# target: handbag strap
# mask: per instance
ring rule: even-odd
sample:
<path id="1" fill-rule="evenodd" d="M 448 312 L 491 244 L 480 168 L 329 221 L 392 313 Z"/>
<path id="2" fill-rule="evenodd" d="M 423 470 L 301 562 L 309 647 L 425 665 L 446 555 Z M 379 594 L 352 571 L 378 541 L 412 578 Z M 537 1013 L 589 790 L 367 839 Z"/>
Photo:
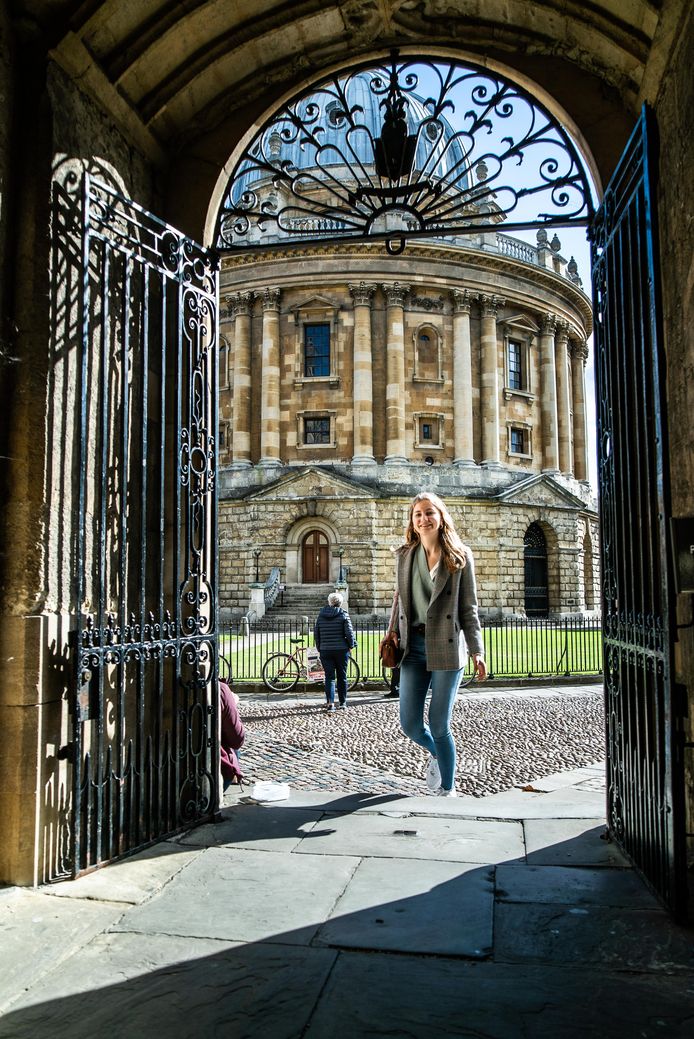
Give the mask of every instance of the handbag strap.
<path id="1" fill-rule="evenodd" d="M 391 614 L 388 627 L 387 636 L 393 633 L 395 629 L 395 619 L 397 614 L 398 592 L 397 587 L 394 594 L 393 603 L 391 609 Z"/>

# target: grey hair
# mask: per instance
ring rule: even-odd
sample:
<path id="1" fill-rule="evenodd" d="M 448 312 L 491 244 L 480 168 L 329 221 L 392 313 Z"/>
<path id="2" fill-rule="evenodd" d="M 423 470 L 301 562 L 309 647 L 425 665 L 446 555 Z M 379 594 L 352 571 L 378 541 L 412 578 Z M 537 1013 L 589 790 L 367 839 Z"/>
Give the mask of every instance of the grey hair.
<path id="1" fill-rule="evenodd" d="M 341 606 L 343 601 L 343 596 L 339 592 L 335 591 L 328 595 L 328 603 L 330 606 L 337 607 Z"/>

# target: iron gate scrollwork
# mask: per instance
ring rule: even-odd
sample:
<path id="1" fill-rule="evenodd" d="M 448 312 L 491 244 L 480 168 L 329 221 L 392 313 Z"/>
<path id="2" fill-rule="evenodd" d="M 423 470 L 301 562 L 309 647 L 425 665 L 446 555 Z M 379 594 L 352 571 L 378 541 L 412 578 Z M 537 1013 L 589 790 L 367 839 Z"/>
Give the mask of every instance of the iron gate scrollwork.
<path id="1" fill-rule="evenodd" d="M 225 187 L 217 221 L 215 244 L 219 251 L 289 245 L 305 241 L 383 239 L 389 252 L 401 253 L 407 238 L 467 235 L 493 229 L 503 220 L 505 232 L 518 228 L 589 223 L 594 213 L 590 181 L 584 164 L 568 132 L 537 100 L 520 86 L 485 67 L 439 58 L 408 57 L 393 49 L 389 57 L 322 78 L 274 113 L 243 150 Z"/>
<path id="2" fill-rule="evenodd" d="M 682 801 L 684 786 L 681 725 L 674 697 L 672 611 L 667 531 L 670 509 L 667 479 L 664 409 L 664 359 L 662 351 L 653 185 L 653 120 L 646 107 L 608 187 L 592 230 L 594 300 L 602 558 L 604 661 L 608 755 L 608 822 L 612 834 L 660 897 L 677 915 L 684 911 L 686 871 Z"/>
<path id="3" fill-rule="evenodd" d="M 73 710 L 73 873 L 132 852 L 213 813 L 218 805 L 216 550 L 216 485 L 218 261 L 215 256 L 100 182 L 85 175 L 83 197 L 82 353 L 79 378 L 81 459 L 78 486 L 76 688 Z"/>

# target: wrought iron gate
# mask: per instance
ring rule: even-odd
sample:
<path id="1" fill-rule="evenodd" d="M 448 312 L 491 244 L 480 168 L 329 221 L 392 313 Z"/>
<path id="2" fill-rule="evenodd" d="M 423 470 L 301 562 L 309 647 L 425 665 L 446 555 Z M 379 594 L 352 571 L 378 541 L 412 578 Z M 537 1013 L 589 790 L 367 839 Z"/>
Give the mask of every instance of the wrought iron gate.
<path id="1" fill-rule="evenodd" d="M 218 805 L 216 556 L 217 258 L 106 186 L 85 176 L 83 198 L 82 352 L 79 379 L 81 458 L 78 486 L 76 681 L 70 750 L 73 769 L 72 872 L 76 873 L 134 851 L 213 813 Z"/>
<path id="2" fill-rule="evenodd" d="M 613 836 L 660 897 L 677 915 L 684 910 L 686 870 L 684 841 L 682 739 L 674 692 L 667 526 L 669 516 L 664 415 L 664 360 L 662 352 L 653 186 L 653 124 L 645 108 L 606 192 L 592 230 L 599 466 L 602 537 L 603 620 L 608 752 L 608 823 Z"/>

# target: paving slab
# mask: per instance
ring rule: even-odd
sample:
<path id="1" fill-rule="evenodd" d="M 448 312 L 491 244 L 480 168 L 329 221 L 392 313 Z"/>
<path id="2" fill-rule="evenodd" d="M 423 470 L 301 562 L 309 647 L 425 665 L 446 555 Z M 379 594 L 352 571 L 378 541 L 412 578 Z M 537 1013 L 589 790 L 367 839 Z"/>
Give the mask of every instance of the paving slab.
<path id="1" fill-rule="evenodd" d="M 513 967 L 486 962 L 479 963 L 422 957 L 389 957 L 385 955 L 342 952 L 339 957 L 303 1039 L 321 1039 L 336 1034 L 374 1039 L 435 1037 L 463 1039 L 634 1039 L 691 1039 L 694 1016 L 694 986 L 679 977 L 617 974 L 551 966 Z"/>
<path id="2" fill-rule="evenodd" d="M 560 964 L 579 964 L 602 970 L 653 972 L 680 972 L 688 974 L 694 985 L 694 935 L 673 923 L 663 910 L 613 908 L 596 905 L 546 905 L 497 902 L 495 910 L 495 939 L 494 954 L 496 962 Z"/>
<path id="3" fill-rule="evenodd" d="M 188 865 L 200 852 L 195 849 L 186 849 L 169 842 L 163 842 L 138 854 L 69 882 L 53 885 L 48 889 L 54 897 L 89 899 L 137 904 L 146 900 L 163 887 L 174 876 Z"/>
<path id="4" fill-rule="evenodd" d="M 314 944 L 386 950 L 401 953 L 433 954 L 479 958 L 490 955 L 492 946 L 493 911 L 494 897 L 493 868 L 434 861 L 427 862 L 426 867 L 416 860 L 388 859 L 369 859 L 361 862 L 325 924 L 320 928 Z"/>
<path id="5" fill-rule="evenodd" d="M 74 956 L 41 985 L 34 988 L 0 1021 L 0 1039 L 128 1039 L 164 1035 L 174 1039 L 197 1039 L 214 1036 L 244 1039 L 294 1039 L 301 1035 L 337 956 L 332 950 L 257 944 L 236 946 L 208 940 L 144 934 L 110 934 L 101 936 Z"/>
<path id="6" fill-rule="evenodd" d="M 559 818 L 563 816 L 575 818 L 604 818 L 605 810 L 605 795 L 601 790 L 585 789 L 574 787 L 543 792 L 534 784 L 527 784 L 536 788 L 531 791 L 515 788 L 478 798 L 473 796 L 459 797 L 455 801 L 457 813 L 480 817 L 505 819 L 548 818 Z"/>
<path id="7" fill-rule="evenodd" d="M 26 988 L 42 977 L 45 973 L 119 919 L 124 911 L 123 904 L 93 902 L 81 902 L 78 913 L 69 901 L 27 889 L 11 888 L 0 891 L 0 1012 Z"/>
<path id="8" fill-rule="evenodd" d="M 660 905 L 641 880 L 631 869 L 584 868 L 549 866 L 499 865 L 496 871 L 496 899 L 505 902 L 561 903 L 574 906 L 601 905 L 614 907 L 660 909 Z"/>
<path id="9" fill-rule="evenodd" d="M 606 762 L 602 762 L 595 765 L 585 766 L 564 772 L 554 773 L 532 781 L 532 786 L 542 792 L 550 792 L 574 786 L 580 787 L 586 781 L 600 781 L 603 789 L 605 788 Z"/>
<path id="10" fill-rule="evenodd" d="M 355 857 L 301 856 L 284 852 L 277 853 L 230 848 L 208 848 L 170 882 L 163 891 L 144 905 L 128 909 L 118 924 L 118 929 L 247 942 L 271 940 L 278 934 L 285 932 L 284 942 L 307 945 L 344 890 L 358 863 Z"/>
<path id="11" fill-rule="evenodd" d="M 526 842 L 528 863 L 538 865 L 611 866 L 626 867 L 630 864 L 614 842 L 605 838 L 606 830 L 604 819 L 563 819 L 525 820 L 523 824 Z"/>
<path id="12" fill-rule="evenodd" d="M 291 852 L 312 829 L 324 813 L 320 809 L 312 810 L 308 808 L 289 812 L 285 809 L 254 803 L 239 803 L 232 809 L 224 810 L 222 822 L 203 825 L 192 831 L 180 840 L 181 845 L 192 845 L 201 847 L 228 846 Z"/>
<path id="13" fill-rule="evenodd" d="M 327 815 L 319 822 L 320 833 L 304 840 L 295 853 L 298 857 L 303 854 L 340 856 L 349 855 L 436 860 L 485 864 L 517 859 L 524 856 L 525 852 L 521 823 L 515 822 L 454 818 L 421 817 L 400 819 L 381 815 Z"/>

